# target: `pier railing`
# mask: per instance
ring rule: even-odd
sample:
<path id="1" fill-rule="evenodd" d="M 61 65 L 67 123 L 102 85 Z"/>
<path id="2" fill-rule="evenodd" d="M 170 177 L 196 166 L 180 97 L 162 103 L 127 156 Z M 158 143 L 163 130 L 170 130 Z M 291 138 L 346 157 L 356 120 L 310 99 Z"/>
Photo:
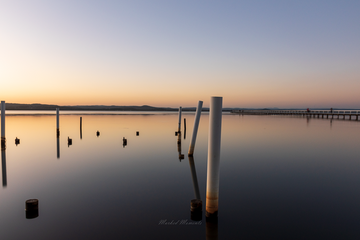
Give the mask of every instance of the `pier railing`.
<path id="1" fill-rule="evenodd" d="M 230 112 L 237 114 L 259 115 L 295 115 L 322 118 L 328 118 L 330 117 L 332 119 L 336 118 L 340 119 L 342 116 L 342 119 L 346 119 L 352 120 L 354 117 L 357 121 L 360 114 L 360 110 L 345 110 L 338 109 L 336 110 L 234 110 Z"/>

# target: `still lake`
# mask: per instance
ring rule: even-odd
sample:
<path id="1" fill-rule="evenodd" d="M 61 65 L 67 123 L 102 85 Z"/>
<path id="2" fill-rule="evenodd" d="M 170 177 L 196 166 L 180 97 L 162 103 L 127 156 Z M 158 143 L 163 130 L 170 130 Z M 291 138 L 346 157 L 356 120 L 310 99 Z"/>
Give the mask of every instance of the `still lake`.
<path id="1" fill-rule="evenodd" d="M 52 111 L 33 115 L 27 113 L 7 111 L 6 122 L 6 151 L 2 153 L 2 186 L 0 190 L 0 238 L 5 240 L 22 239 L 223 239 L 360 239 L 360 121 L 317 119 L 294 116 L 278 116 L 234 115 L 223 112 L 221 149 L 219 211 L 218 223 L 207 223 L 205 219 L 207 155 L 209 113 L 202 113 L 194 154 L 195 169 L 191 168 L 187 154 L 192 133 L 195 112 L 183 113 L 187 126 L 186 135 L 182 132 L 180 150 L 175 135 L 178 122 L 178 113 L 125 113 L 97 114 L 74 112 L 60 115 L 59 153 L 56 135 L 56 118 Z M 190 214 L 190 201 L 195 198 L 194 176 L 197 181 L 203 203 L 202 221 L 192 221 Z M 25 201 L 32 198 L 39 199 L 39 217 L 27 220 L 25 213 Z M 80 139 L 80 117 L 82 117 L 82 135 Z M 179 150 L 186 156 L 179 160 Z M 18 136 L 20 144 L 16 146 L 14 140 Z M 68 137 L 72 138 L 72 145 L 68 146 Z M 123 146 L 123 137 L 127 138 L 127 145 Z"/>

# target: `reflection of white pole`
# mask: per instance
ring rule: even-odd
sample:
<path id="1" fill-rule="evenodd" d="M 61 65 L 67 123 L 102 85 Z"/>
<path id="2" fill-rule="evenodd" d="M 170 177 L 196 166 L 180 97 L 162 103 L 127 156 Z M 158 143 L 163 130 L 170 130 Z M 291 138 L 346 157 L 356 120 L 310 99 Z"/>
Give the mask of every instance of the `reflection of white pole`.
<path id="1" fill-rule="evenodd" d="M 206 217 L 217 217 L 218 209 L 219 185 L 219 178 L 220 156 L 221 134 L 222 110 L 222 97 L 212 97 L 210 105 L 209 126 L 208 147 L 207 180 L 206 205 Z"/>
<path id="2" fill-rule="evenodd" d="M 56 124 L 57 128 L 57 136 L 59 136 L 59 108 L 56 108 L 56 122 L 57 126 Z"/>
<path id="3" fill-rule="evenodd" d="M 201 199 L 200 194 L 198 182 L 197 177 L 195 165 L 194 160 L 195 159 L 191 156 L 188 157 L 189 161 L 191 172 L 193 183 L 194 191 L 196 200 L 197 199 Z"/>
<path id="4" fill-rule="evenodd" d="M 199 101 L 195 116 L 194 126 L 193 131 L 191 142 L 189 148 L 188 155 L 191 156 L 192 156 L 194 151 L 195 145 L 197 134 L 200 118 L 202 109 L 203 101 Z"/>
<path id="5" fill-rule="evenodd" d="M 178 132 L 182 131 L 181 130 L 181 117 L 182 107 L 179 107 L 179 117 L 178 128 Z"/>
<path id="6" fill-rule="evenodd" d="M 1 101 L 1 140 L 5 140 L 5 101 Z"/>

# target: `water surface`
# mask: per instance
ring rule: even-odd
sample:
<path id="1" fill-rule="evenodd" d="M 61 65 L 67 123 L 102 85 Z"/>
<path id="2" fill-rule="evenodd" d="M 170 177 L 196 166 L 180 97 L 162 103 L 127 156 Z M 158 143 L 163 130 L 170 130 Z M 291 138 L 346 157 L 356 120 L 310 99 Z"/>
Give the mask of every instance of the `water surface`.
<path id="1" fill-rule="evenodd" d="M 291 239 L 358 239 L 360 235 L 358 231 L 360 220 L 360 181 L 359 146 L 360 122 L 351 121 L 282 116 L 241 116 L 224 113 L 222 129 L 219 213 L 218 224 L 206 224 L 204 213 L 201 221 L 192 221 L 190 215 L 190 202 L 195 196 L 192 173 L 187 155 L 195 113 L 183 113 L 187 123 L 186 139 L 182 131 L 180 150 L 175 135 L 178 118 L 177 113 L 155 114 L 105 114 L 95 115 L 78 113 L 60 115 L 59 152 L 56 134 L 56 119 L 54 115 L 13 114 L 6 117 L 7 149 L 2 154 L 2 187 L 0 191 L 0 227 L 1 239 L 96 239 L 234 239 L 264 239 L 268 238 Z M 195 169 L 201 198 L 205 207 L 208 122 L 208 113 L 203 113 L 201 118 L 194 156 Z M 31 198 L 39 199 L 39 217 L 32 219 L 25 219 L 25 201 Z M 80 137 L 80 115 L 83 119 L 82 133 Z M 122 145 L 123 136 L 129 141 L 126 147 Z M 17 136 L 21 143 L 16 146 L 14 140 Z M 68 146 L 67 137 L 72 138 L 72 145 Z M 186 157 L 179 160 L 179 150 Z"/>

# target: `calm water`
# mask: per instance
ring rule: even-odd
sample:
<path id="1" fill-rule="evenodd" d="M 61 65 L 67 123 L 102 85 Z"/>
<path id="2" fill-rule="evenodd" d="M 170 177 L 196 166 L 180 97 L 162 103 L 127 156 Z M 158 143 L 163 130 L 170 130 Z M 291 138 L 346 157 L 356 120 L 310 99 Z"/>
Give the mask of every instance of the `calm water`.
<path id="1" fill-rule="evenodd" d="M 105 115 L 83 115 L 82 139 L 80 140 L 79 115 L 61 115 L 60 123 L 59 154 L 57 150 L 56 125 L 55 115 L 7 115 L 6 120 L 7 149 L 2 154 L 2 187 L 0 191 L 0 235 L 2 239 L 215 239 L 348 239 L 360 239 L 360 122 L 351 121 L 281 116 L 255 116 L 223 115 L 219 207 L 218 224 L 206 223 L 204 213 L 201 221 L 192 221 L 190 215 L 190 201 L 195 198 L 192 172 L 187 155 L 195 113 L 184 113 L 187 123 L 186 139 L 182 134 L 181 149 L 178 149 L 176 132 L 178 117 L 176 113 L 158 114 L 145 114 Z M 201 198 L 205 207 L 208 121 L 208 114 L 204 113 L 201 118 L 194 157 L 196 175 Z M 25 201 L 32 198 L 39 198 L 39 217 L 32 219 L 25 219 Z M 123 148 L 122 137 L 128 138 L 128 145 Z M 17 136 L 21 142 L 17 147 L 13 141 Z M 70 147 L 67 143 L 67 137 L 74 139 Z M 179 150 L 186 157 L 179 161 Z M 96 131 L 100 131 L 100 136 L 96 137 Z"/>

